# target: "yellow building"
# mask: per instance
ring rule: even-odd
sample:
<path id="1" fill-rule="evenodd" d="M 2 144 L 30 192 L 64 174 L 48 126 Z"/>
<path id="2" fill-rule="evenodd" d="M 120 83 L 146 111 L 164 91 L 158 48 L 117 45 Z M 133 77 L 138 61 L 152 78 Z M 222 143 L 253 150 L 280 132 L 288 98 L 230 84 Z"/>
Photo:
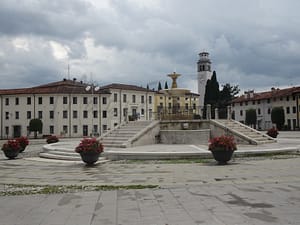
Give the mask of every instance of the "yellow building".
<path id="1" fill-rule="evenodd" d="M 195 118 L 195 115 L 200 115 L 199 104 L 199 94 L 193 93 L 187 89 L 177 87 L 177 78 L 181 75 L 174 72 L 173 74 L 168 74 L 168 76 L 172 78 L 172 85 L 171 89 L 165 89 L 157 91 L 155 95 L 154 107 L 156 118 L 164 120 L 167 119 L 191 119 Z"/>

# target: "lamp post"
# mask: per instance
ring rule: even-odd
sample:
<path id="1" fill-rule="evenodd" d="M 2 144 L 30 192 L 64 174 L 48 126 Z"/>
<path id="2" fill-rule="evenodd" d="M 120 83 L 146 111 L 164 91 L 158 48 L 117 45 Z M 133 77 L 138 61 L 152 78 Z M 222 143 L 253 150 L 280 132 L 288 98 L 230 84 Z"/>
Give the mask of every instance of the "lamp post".
<path id="1" fill-rule="evenodd" d="M 96 92 L 100 90 L 100 87 L 98 86 L 96 86 L 93 84 L 89 85 L 84 89 L 87 91 L 91 91 L 92 99 L 92 135 L 93 137 L 96 132 L 94 128 L 94 119 L 93 121 L 94 117 L 94 91 L 96 91 Z"/>

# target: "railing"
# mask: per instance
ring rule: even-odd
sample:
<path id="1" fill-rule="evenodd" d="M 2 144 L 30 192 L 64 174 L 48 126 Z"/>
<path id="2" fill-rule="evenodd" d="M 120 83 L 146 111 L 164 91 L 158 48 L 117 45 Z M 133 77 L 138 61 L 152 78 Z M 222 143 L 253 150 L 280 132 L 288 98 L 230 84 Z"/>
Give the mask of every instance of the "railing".
<path id="1" fill-rule="evenodd" d="M 152 113 L 155 119 L 158 120 L 181 120 L 202 119 L 229 119 L 228 115 L 231 115 L 230 108 L 216 108 L 209 106 L 211 105 L 207 105 L 203 107 L 191 107 L 193 108 L 185 107 L 160 107 L 162 106 L 157 107 L 157 111 Z"/>

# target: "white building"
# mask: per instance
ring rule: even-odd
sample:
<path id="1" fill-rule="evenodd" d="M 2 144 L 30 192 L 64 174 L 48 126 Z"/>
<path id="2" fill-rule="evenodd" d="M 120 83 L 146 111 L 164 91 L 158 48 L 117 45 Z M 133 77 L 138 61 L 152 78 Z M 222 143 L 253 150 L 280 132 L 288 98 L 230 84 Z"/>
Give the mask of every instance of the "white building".
<path id="1" fill-rule="evenodd" d="M 65 80 L 29 88 L 0 90 L 0 135 L 1 139 L 29 135 L 28 127 L 30 119 L 37 118 L 42 119 L 43 125 L 43 135 L 47 135 L 51 134 L 68 137 L 77 137 L 88 136 L 94 133 L 100 135 L 104 132 L 125 121 L 130 117 L 140 120 L 152 120 L 152 110 L 154 107 L 154 96 L 155 92 L 138 86 L 121 84 L 113 84 L 98 88 L 92 87 L 88 89 L 86 84 L 75 80 Z"/>
<path id="2" fill-rule="evenodd" d="M 300 87 L 291 87 L 293 88 L 279 89 L 272 88 L 271 91 L 256 93 L 252 91 L 245 92 L 245 94 L 237 98 L 232 101 L 232 112 L 235 120 L 245 123 L 246 110 L 251 109 L 255 109 L 257 116 L 257 128 L 266 130 L 273 126 L 271 119 L 271 114 L 272 108 L 277 107 L 283 107 L 285 114 L 285 125 L 287 129 L 295 130 L 299 128 L 299 121 L 300 99 Z"/>
<path id="3" fill-rule="evenodd" d="M 204 101 L 206 84 L 208 79 L 211 79 L 212 74 L 211 69 L 211 62 L 209 58 L 209 53 L 207 52 L 203 52 L 199 53 L 200 58 L 197 63 L 197 77 L 198 85 L 199 101 L 199 106 L 202 107 L 204 106 Z"/>

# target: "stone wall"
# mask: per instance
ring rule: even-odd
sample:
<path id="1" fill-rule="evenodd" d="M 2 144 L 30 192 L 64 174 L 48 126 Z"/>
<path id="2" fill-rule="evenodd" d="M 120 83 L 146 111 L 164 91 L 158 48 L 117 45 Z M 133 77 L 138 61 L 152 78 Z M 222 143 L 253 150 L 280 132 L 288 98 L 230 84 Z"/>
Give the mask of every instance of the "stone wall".
<path id="1" fill-rule="evenodd" d="M 210 137 L 210 132 L 209 128 L 204 130 L 161 130 L 160 133 L 160 142 L 164 144 L 203 144 L 207 145 L 208 142 Z"/>

